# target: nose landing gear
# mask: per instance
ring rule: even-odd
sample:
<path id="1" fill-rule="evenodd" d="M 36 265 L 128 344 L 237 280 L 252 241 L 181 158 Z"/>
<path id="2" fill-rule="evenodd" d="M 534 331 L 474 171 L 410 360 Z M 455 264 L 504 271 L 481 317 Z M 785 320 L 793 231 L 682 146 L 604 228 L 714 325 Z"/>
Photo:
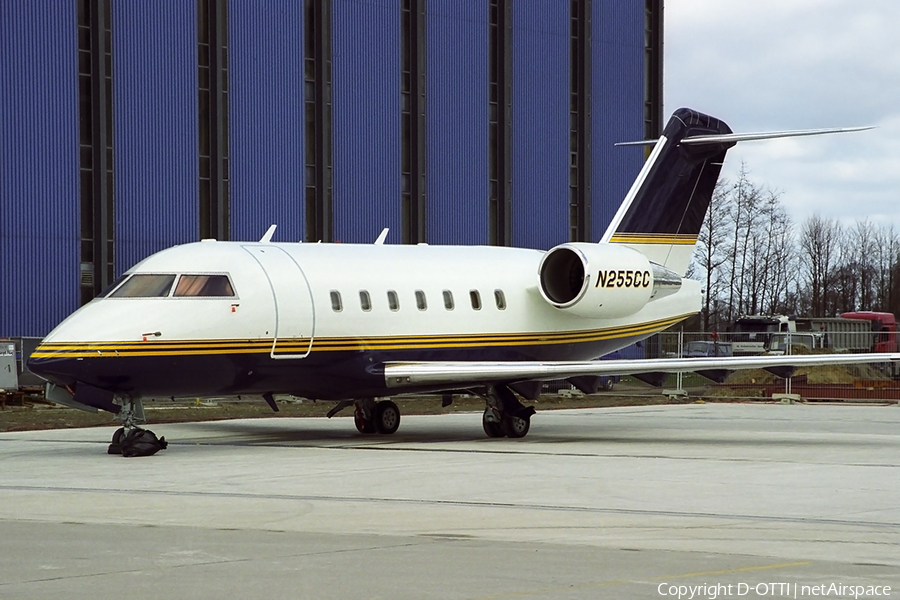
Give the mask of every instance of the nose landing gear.
<path id="1" fill-rule="evenodd" d="M 145 424 L 146 420 L 142 402 L 139 398 L 135 399 L 120 397 L 115 397 L 114 402 L 122 407 L 115 419 L 122 422 L 123 426 L 115 431 L 108 449 L 108 454 L 114 454 L 128 457 L 153 455 L 159 451 L 167 448 L 167 443 L 164 437 L 157 437 L 152 431 L 140 428 L 136 424 Z"/>

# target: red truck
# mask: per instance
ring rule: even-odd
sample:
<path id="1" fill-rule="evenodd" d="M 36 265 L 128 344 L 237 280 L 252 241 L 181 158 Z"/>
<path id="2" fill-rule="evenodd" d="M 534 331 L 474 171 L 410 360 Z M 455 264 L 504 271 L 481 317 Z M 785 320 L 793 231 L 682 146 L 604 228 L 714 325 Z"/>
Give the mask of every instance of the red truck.
<path id="1" fill-rule="evenodd" d="M 890 313 L 867 311 L 859 311 L 857 312 L 847 312 L 840 314 L 840 317 L 846 319 L 857 319 L 870 321 L 874 337 L 871 352 L 879 353 L 894 352 L 898 352 L 897 325 L 894 315 Z"/>

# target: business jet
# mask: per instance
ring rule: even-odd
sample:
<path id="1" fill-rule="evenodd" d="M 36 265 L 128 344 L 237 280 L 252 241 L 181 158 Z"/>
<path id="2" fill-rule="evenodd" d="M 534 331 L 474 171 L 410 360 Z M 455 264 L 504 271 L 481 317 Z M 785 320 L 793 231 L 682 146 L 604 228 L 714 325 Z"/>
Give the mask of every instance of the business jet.
<path id="1" fill-rule="evenodd" d="M 668 373 L 695 372 L 719 382 L 734 369 L 765 368 L 784 376 L 805 365 L 898 361 L 900 354 L 777 356 L 596 361 L 592 359 L 640 341 L 700 311 L 700 283 L 684 278 L 727 150 L 739 141 L 853 131 L 865 128 L 734 134 L 723 121 L 687 108 L 675 111 L 659 140 L 638 143 L 653 144 L 653 150 L 599 243 L 564 243 L 547 251 L 503 247 L 386 245 L 384 233 L 372 244 L 273 243 L 274 225 L 259 242 L 203 240 L 162 250 L 135 265 L 104 293 L 69 316 L 45 338 L 27 362 L 30 370 L 48 380 L 47 398 L 72 407 L 116 413 L 126 434 L 145 421 L 141 398 L 257 395 L 277 411 L 275 393 L 336 402 L 329 416 L 352 406 L 359 433 L 393 434 L 400 424 L 400 410 L 388 397 L 407 393 L 467 391 L 485 398 L 482 426 L 487 436 L 518 438 L 527 435 L 534 410 L 518 398 L 535 399 L 543 380 L 566 379 L 584 392 L 596 392 L 604 376 L 633 374 L 657 384 Z"/>

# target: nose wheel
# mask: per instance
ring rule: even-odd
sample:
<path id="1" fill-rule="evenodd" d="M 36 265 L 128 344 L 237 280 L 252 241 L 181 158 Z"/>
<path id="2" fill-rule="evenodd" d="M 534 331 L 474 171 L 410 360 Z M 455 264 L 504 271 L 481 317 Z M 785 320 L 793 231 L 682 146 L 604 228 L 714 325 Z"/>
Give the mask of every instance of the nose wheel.
<path id="1" fill-rule="evenodd" d="M 122 407 L 116 418 L 124 425 L 115 431 L 108 449 L 108 454 L 121 455 L 126 457 L 145 456 L 150 456 L 161 450 L 166 449 L 168 444 L 164 437 L 158 437 L 151 431 L 137 427 L 138 423 L 147 423 L 141 399 L 117 398 L 116 402 Z"/>

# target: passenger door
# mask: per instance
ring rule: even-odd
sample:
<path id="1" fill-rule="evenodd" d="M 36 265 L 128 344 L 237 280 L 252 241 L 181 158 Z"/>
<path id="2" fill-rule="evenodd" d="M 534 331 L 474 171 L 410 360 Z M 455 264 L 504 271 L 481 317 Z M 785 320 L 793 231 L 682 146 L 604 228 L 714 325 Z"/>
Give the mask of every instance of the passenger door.
<path id="1" fill-rule="evenodd" d="M 274 337 L 270 355 L 273 359 L 295 359 L 307 357 L 312 347 L 315 322 L 314 308 L 310 289 L 306 277 L 298 263 L 285 250 L 274 245 L 261 244 L 242 246 L 262 268 L 270 287 L 275 307 Z"/>

